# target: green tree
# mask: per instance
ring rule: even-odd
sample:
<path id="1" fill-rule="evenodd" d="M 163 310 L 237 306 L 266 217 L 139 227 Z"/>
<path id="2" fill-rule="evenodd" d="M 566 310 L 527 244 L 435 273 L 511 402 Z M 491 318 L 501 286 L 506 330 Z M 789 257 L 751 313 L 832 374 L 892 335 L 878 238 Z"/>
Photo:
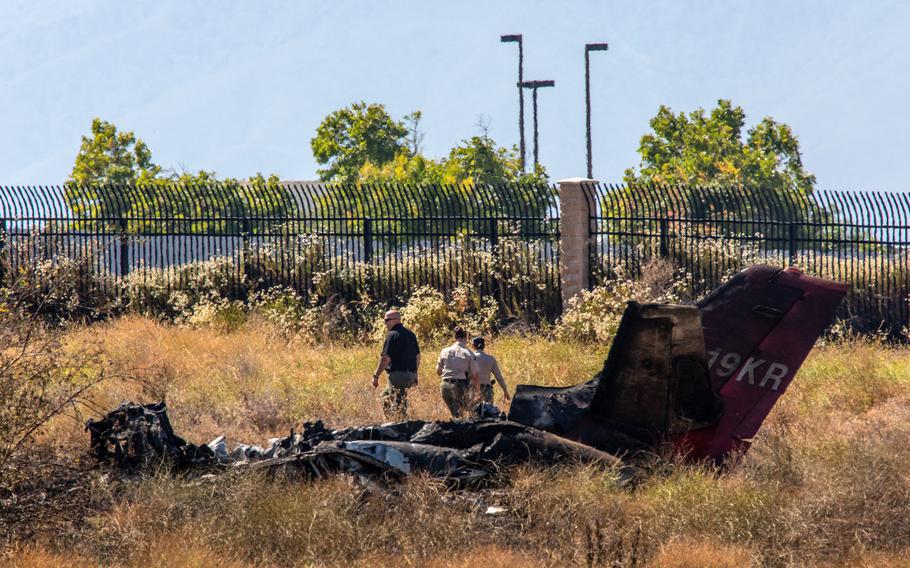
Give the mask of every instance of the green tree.
<path id="1" fill-rule="evenodd" d="M 83 136 L 72 170 L 66 184 L 66 196 L 76 216 L 83 219 L 90 218 L 118 219 L 131 208 L 131 202 L 137 200 L 136 192 L 125 189 L 127 185 L 153 183 L 161 173 L 161 168 L 152 161 L 151 151 L 145 143 L 129 131 L 119 132 L 114 124 L 95 117 L 92 122 L 90 136 Z M 98 185 L 112 185 L 107 190 L 99 190 Z"/>
<path id="2" fill-rule="evenodd" d="M 292 205 L 276 174 L 266 177 L 259 173 L 247 180 L 227 179 L 219 180 L 214 171 L 185 172 L 177 173 L 155 164 L 149 147 L 132 132 L 122 132 L 112 123 L 95 118 L 92 123 L 90 136 L 84 136 L 66 187 L 66 197 L 81 226 L 86 227 L 98 221 L 120 227 L 120 219 L 128 217 L 127 231 L 162 230 L 197 232 L 210 232 L 228 229 L 239 230 L 237 219 L 245 215 L 258 217 L 281 216 Z M 212 221 L 202 220 L 213 216 L 234 219 L 230 221 Z M 257 209 L 250 211 L 250 196 Z M 265 221 L 260 221 L 258 229 L 264 230 Z"/>
<path id="3" fill-rule="evenodd" d="M 161 180 L 160 184 L 180 188 L 173 194 L 181 196 L 178 206 L 180 213 L 179 217 L 195 218 L 188 227 L 178 220 L 179 226 L 171 229 L 200 233 L 239 232 L 261 233 L 276 232 L 280 229 L 286 230 L 284 218 L 296 214 L 296 205 L 277 175 L 272 173 L 267 177 L 259 173 L 245 180 L 233 178 L 219 179 L 214 171 L 201 170 L 197 173 L 185 172 L 165 180 Z"/>
<path id="4" fill-rule="evenodd" d="M 90 137 L 84 135 L 68 181 L 77 185 L 106 184 L 125 184 L 151 181 L 161 173 L 161 168 L 152 162 L 152 155 L 147 145 L 132 132 L 118 132 L 115 124 L 96 118 L 92 121 Z"/>
<path id="5" fill-rule="evenodd" d="M 357 182 L 360 169 L 368 162 L 380 167 L 391 161 L 402 151 L 407 151 L 406 140 L 408 129 L 403 122 L 392 119 L 385 109 L 384 105 L 359 102 L 333 112 L 323 119 L 311 141 L 311 147 L 317 163 L 325 167 L 317 171 L 322 181 L 345 182 Z"/>
<path id="6" fill-rule="evenodd" d="M 747 130 L 745 110 L 722 98 L 710 112 L 700 108 L 688 113 L 674 113 L 668 106 L 661 106 L 650 122 L 651 132 L 642 136 L 638 150 L 641 160 L 637 169 L 626 169 L 625 181 L 630 185 L 603 202 L 605 222 L 617 233 L 631 234 L 658 230 L 651 218 L 667 216 L 669 224 L 665 225 L 669 238 L 696 231 L 706 236 L 720 238 L 733 235 L 763 235 L 775 247 L 791 237 L 789 222 L 797 223 L 798 237 L 820 234 L 807 222 L 827 218 L 832 212 L 820 209 L 804 198 L 813 192 L 816 179 L 804 166 L 797 138 L 789 126 L 767 116 Z M 682 257 L 690 253 L 680 248 L 671 253 L 681 265 L 693 266 L 693 261 Z M 711 219 L 715 222 L 695 225 L 673 222 L 677 218 Z M 647 198 L 642 199 L 643 184 L 657 184 L 656 191 L 647 191 Z M 761 222 L 767 215 L 768 204 L 773 207 L 773 223 Z M 615 236 L 613 240 L 633 242 L 632 238 Z M 660 190 L 662 185 L 673 186 L 665 192 Z M 762 214 L 751 216 L 753 210 L 761 210 Z"/>
<path id="7" fill-rule="evenodd" d="M 459 183 L 489 185 L 514 182 L 529 183 L 547 183 L 546 170 L 539 164 L 533 173 L 525 173 L 520 171 L 520 160 L 516 149 L 497 146 L 493 140 L 487 136 L 473 136 L 452 149 L 444 163 L 445 178 L 450 183 Z"/>
<path id="8" fill-rule="evenodd" d="M 421 154 L 412 155 L 408 152 L 400 152 L 390 161 L 380 166 L 368 161 L 363 165 L 358 173 L 357 180 L 362 183 L 380 184 L 385 183 L 393 183 L 419 185 L 440 185 L 445 183 L 444 166 L 437 161 L 426 157 Z"/>
<path id="9" fill-rule="evenodd" d="M 365 183 L 380 183 L 384 182 L 405 183 L 416 185 L 494 185 L 517 182 L 530 184 L 549 183 L 544 166 L 538 165 L 534 172 L 521 172 L 517 150 L 497 146 L 493 140 L 484 136 L 474 136 L 451 149 L 448 156 L 437 160 L 405 150 L 400 152 L 391 160 L 381 165 L 368 161 L 360 168 L 356 180 Z"/>
<path id="10" fill-rule="evenodd" d="M 521 173 L 517 150 L 497 146 L 490 137 L 484 135 L 471 137 L 452 149 L 447 157 L 437 160 L 404 150 L 382 166 L 367 161 L 358 172 L 357 181 L 367 185 L 347 188 L 341 187 L 334 190 L 333 197 L 348 203 L 371 203 L 372 215 L 384 217 L 421 216 L 438 217 L 436 230 L 440 232 L 452 231 L 487 232 L 490 224 L 483 222 L 478 223 L 465 219 L 448 219 L 448 212 L 460 210 L 460 204 L 471 199 L 469 195 L 477 185 L 497 186 L 516 182 L 531 185 L 548 184 L 546 170 L 539 165 L 533 173 Z M 536 192 L 495 191 L 483 193 L 492 197 L 492 201 L 484 202 L 484 208 L 489 216 L 522 217 L 521 223 L 502 226 L 502 230 L 518 229 L 523 234 L 542 230 L 533 219 L 546 216 L 545 205 L 535 198 Z M 390 199 L 388 192 L 395 188 L 384 184 L 403 184 L 414 186 L 424 199 L 407 201 L 408 211 L 400 211 L 401 199 Z M 402 224 L 399 232 L 408 233 L 419 232 L 426 222 L 397 221 Z"/>
<path id="11" fill-rule="evenodd" d="M 688 114 L 683 113 L 675 114 L 668 106 L 661 106 L 656 116 L 649 121 L 652 131 L 642 137 L 638 151 L 642 158 L 637 172 L 631 168 L 625 171 L 625 182 L 632 183 L 680 184 L 686 186 L 739 186 L 766 191 L 812 193 L 816 178 L 804 168 L 797 138 L 790 127 L 769 117 L 764 118 L 755 126 L 747 130 L 744 138 L 745 113 L 741 107 L 735 106 L 728 100 L 721 99 L 708 115 L 700 108 Z"/>

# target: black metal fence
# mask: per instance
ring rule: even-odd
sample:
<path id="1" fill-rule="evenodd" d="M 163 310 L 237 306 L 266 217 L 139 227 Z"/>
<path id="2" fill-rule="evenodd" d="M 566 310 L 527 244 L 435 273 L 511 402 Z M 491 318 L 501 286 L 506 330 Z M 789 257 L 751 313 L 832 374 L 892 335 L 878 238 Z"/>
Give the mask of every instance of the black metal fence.
<path id="1" fill-rule="evenodd" d="M 158 184 L 146 186 L 38 187 L 0 187 L 0 242 L 5 280 L 24 277 L 39 281 L 64 262 L 80 259 L 82 276 L 95 288 L 141 300 L 178 291 L 209 290 L 241 300 L 254 291 L 284 285 L 313 300 L 398 302 L 422 285 L 450 292 L 461 286 L 467 299 L 494 296 L 509 316 L 553 320 L 562 312 L 558 259 L 560 233 L 558 195 L 555 187 L 511 184 L 496 186 L 443 186 L 283 184 L 264 185 L 222 184 L 194 185 Z M 636 278 L 659 257 L 688 274 L 688 295 L 703 295 L 737 270 L 756 262 L 799 266 L 807 272 L 854 285 L 839 314 L 860 330 L 900 333 L 910 317 L 910 194 L 818 191 L 810 195 L 749 189 L 594 185 L 584 188 L 589 199 L 592 284 L 619 277 Z"/>
<path id="2" fill-rule="evenodd" d="M 558 268 L 558 210 L 554 188 L 513 184 L 497 186 L 451 186 L 283 184 L 257 185 L 215 183 L 204 185 L 157 184 L 146 186 L 41 187 L 0 187 L 0 210 L 5 232 L 6 267 L 13 271 L 35 273 L 44 265 L 67 258 L 83 258 L 96 286 L 143 298 L 176 290 L 213 289 L 222 295 L 242 299 L 252 292 L 280 285 L 293 288 L 306 298 L 394 303 L 424 285 L 448 292 L 462 286 L 469 301 L 486 295 L 496 298 L 508 314 L 531 319 L 554 319 L 560 311 Z"/>
<path id="3" fill-rule="evenodd" d="M 595 185 L 587 187 L 591 214 L 592 255 L 591 264 L 594 284 L 622 275 L 636 279 L 654 258 L 665 258 L 688 274 L 692 294 L 699 295 L 711 290 L 735 272 L 755 262 L 796 266 L 808 273 L 850 283 L 853 287 L 838 314 L 860 332 L 878 330 L 897 335 L 908 325 L 910 290 L 910 193 L 817 191 L 810 195 L 792 192 L 760 191 L 747 188 L 701 188 L 666 186 Z"/>

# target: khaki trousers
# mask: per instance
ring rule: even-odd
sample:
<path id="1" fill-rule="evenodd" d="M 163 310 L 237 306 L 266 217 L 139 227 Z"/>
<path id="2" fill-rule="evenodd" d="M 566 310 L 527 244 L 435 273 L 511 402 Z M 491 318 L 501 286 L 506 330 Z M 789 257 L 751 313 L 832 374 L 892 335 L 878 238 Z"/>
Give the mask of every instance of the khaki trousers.
<path id="1" fill-rule="evenodd" d="M 464 412 L 468 409 L 469 401 L 469 395 L 471 392 L 469 381 L 464 380 L 458 381 L 443 381 L 441 385 L 441 392 L 443 400 L 454 418 L 460 418 Z"/>
<path id="2" fill-rule="evenodd" d="M 416 373 L 404 371 L 394 371 L 389 374 L 387 387 L 380 396 L 383 406 L 384 415 L 387 419 L 396 420 L 404 419 L 407 415 L 408 409 L 407 390 L 417 383 L 417 377 Z"/>

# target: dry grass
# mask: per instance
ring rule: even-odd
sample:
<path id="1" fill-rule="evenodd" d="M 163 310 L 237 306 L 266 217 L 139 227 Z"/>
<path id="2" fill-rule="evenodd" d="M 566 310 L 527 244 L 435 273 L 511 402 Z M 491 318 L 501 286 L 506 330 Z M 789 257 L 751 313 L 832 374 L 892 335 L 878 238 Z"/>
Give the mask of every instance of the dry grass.
<path id="1" fill-rule="evenodd" d="M 255 475 L 232 475 L 204 482 L 163 476 L 127 482 L 98 481 L 98 506 L 76 535 L 51 535 L 7 550 L 3 562 L 16 566 L 270 566 L 274 565 L 529 566 L 599 565 L 610 566 L 902 566 L 910 547 L 910 411 L 910 350 L 854 341 L 817 348 L 760 433 L 751 451 L 726 474 L 695 466 L 664 464 L 634 490 L 618 488 L 604 472 L 584 467 L 558 469 L 520 468 L 508 487 L 476 493 L 447 491 L 438 481 L 417 476 L 400 487 L 365 491 L 340 478 L 307 485 L 265 480 Z M 135 317 L 70 332 L 65 349 L 99 348 L 113 374 L 132 376 L 133 380 L 106 383 L 92 395 L 96 406 L 107 409 L 125 399 L 148 401 L 165 397 L 177 431 L 198 442 L 225 432 L 234 441 L 262 442 L 304 420 L 319 417 L 334 425 L 381 421 L 380 407 L 368 380 L 378 346 L 315 346 L 284 340 L 265 324 L 252 324 L 230 333 L 170 327 Z M 598 370 L 607 351 L 536 338 L 506 337 L 490 343 L 511 382 L 570 384 L 586 379 Z M 426 347 L 421 382 L 413 397 L 413 415 L 422 418 L 445 417 L 430 364 L 439 345 Z M 86 440 L 79 423 L 62 417 L 46 433 L 70 452 L 84 451 Z M 507 508 L 504 515 L 484 515 L 489 504 Z"/>
<path id="2" fill-rule="evenodd" d="M 108 410 L 123 400 L 167 400 L 175 427 L 190 439 L 207 440 L 223 433 L 235 441 L 261 442 L 267 437 L 286 434 L 287 430 L 304 420 L 320 418 L 335 426 L 384 421 L 376 391 L 369 384 L 381 346 L 315 346 L 303 340 L 287 340 L 266 324 L 254 323 L 233 334 L 163 325 L 149 319 L 134 316 L 76 331 L 70 337 L 69 348 L 77 351 L 100 346 L 112 375 L 132 377 L 129 381 L 110 382 L 93 394 L 96 407 Z M 580 348 L 539 338 L 509 337 L 491 341 L 487 349 L 498 357 L 510 383 L 570 383 L 589 377 L 600 367 L 608 349 Z M 424 345 L 419 386 L 411 392 L 412 415 L 427 419 L 449 416 L 439 396 L 434 364 L 442 345 Z"/>
<path id="3" fill-rule="evenodd" d="M 651 563 L 656 568 L 689 568 L 696 566 L 703 568 L 744 568 L 756 565 L 759 556 L 753 549 L 741 546 L 720 544 L 716 542 L 694 541 L 687 539 L 671 540 L 661 547 Z"/>

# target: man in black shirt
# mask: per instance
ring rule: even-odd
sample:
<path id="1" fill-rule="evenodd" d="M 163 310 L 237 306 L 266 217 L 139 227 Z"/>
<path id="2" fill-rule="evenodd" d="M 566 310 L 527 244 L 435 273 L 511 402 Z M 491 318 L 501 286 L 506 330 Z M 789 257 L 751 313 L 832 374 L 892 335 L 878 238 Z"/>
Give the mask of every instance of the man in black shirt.
<path id="1" fill-rule="evenodd" d="M 387 332 L 379 362 L 372 378 L 372 384 L 374 388 L 378 387 L 380 374 L 384 370 L 388 371 L 388 385 L 381 395 L 384 413 L 387 419 L 401 419 L 406 416 L 408 407 L 407 390 L 418 384 L 418 371 L 420 360 L 420 349 L 415 334 L 401 324 L 399 311 L 391 310 L 385 313 L 384 320 Z"/>

